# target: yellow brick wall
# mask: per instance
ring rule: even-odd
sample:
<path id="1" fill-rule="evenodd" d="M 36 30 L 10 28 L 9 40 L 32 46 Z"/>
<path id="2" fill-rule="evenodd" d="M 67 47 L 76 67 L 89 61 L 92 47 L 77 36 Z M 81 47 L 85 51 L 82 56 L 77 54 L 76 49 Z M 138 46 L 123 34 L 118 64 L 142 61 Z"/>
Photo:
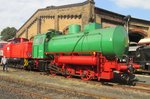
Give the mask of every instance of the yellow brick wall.
<path id="1" fill-rule="evenodd" d="M 68 25 L 73 24 L 77 24 L 81 25 L 82 23 L 82 19 L 80 18 L 59 18 L 59 31 L 63 32 L 63 31 Z"/>
<path id="2" fill-rule="evenodd" d="M 97 13 L 96 15 L 96 23 L 102 24 L 101 23 L 101 18 Z"/>
<path id="3" fill-rule="evenodd" d="M 28 29 L 28 39 L 30 39 L 34 36 L 37 35 L 37 21 L 35 21 Z"/>
<path id="4" fill-rule="evenodd" d="M 149 39 L 150 37 L 150 27 L 149 25 L 148 34 Z"/>
<path id="5" fill-rule="evenodd" d="M 26 32 L 25 31 L 18 37 L 22 38 L 26 38 Z"/>
<path id="6" fill-rule="evenodd" d="M 50 29 L 54 29 L 55 28 L 54 25 L 54 19 L 52 18 L 43 18 L 41 21 L 41 33 L 45 33 Z"/>

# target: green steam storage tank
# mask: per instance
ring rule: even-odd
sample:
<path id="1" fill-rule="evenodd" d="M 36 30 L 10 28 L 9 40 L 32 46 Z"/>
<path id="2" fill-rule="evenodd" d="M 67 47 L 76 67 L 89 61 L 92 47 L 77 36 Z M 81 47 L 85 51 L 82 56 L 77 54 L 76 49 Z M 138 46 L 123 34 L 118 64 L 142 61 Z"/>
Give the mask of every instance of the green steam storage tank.
<path id="1" fill-rule="evenodd" d="M 128 41 L 129 41 L 127 33 L 124 27 L 120 26 L 112 27 L 108 28 L 104 28 L 102 29 L 100 24 L 95 23 L 91 23 L 85 26 L 83 31 L 81 31 L 80 26 L 75 24 L 69 26 L 69 33 L 65 35 L 61 35 L 53 37 L 48 43 L 47 50 L 49 52 L 100 52 L 105 56 L 116 56 L 119 58 L 121 58 L 128 50 Z"/>

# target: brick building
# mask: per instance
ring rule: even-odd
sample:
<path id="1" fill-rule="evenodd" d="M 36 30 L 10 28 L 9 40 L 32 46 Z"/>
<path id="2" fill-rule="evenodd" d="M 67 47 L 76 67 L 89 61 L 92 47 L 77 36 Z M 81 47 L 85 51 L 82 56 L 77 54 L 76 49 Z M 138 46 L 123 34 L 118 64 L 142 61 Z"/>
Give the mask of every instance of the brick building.
<path id="1" fill-rule="evenodd" d="M 87 1 L 80 3 L 67 5 L 59 6 L 49 6 L 45 8 L 37 10 L 18 31 L 17 33 L 17 37 L 22 37 L 30 39 L 33 39 L 34 35 L 41 33 L 47 32 L 49 29 L 53 29 L 61 31 L 65 31 L 66 30 L 68 25 L 71 24 L 80 24 L 83 30 L 83 26 L 88 23 L 89 23 L 90 20 L 94 21 L 98 23 L 101 23 L 103 28 L 108 27 L 119 25 L 124 25 L 124 23 L 123 19 L 125 16 L 120 14 L 103 9 L 96 7 L 95 8 L 95 4 L 94 0 L 87 0 Z M 131 41 L 135 41 L 135 42 L 139 41 L 139 39 L 146 37 L 150 37 L 150 21 L 135 18 L 131 18 L 130 24 L 129 27 L 130 27 L 129 36 Z"/>

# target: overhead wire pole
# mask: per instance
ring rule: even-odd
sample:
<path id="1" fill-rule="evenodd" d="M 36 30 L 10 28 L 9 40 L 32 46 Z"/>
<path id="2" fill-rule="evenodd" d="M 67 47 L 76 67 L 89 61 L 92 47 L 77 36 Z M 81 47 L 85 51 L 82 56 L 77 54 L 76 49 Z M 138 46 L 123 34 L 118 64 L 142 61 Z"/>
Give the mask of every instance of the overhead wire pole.
<path id="1" fill-rule="evenodd" d="M 124 17 L 123 20 L 125 24 L 124 25 L 125 29 L 126 27 L 128 38 L 129 36 L 129 24 L 131 19 L 131 15 L 128 15 Z M 130 40 L 128 42 L 130 45 Z"/>
<path id="2" fill-rule="evenodd" d="M 128 37 L 129 37 L 129 24 L 131 17 L 132 16 L 128 15 L 123 18 L 124 26 L 126 28 Z M 126 63 L 129 64 L 129 57 L 126 55 L 125 54 L 126 59 Z M 129 45 L 130 43 L 130 41 L 128 40 Z"/>
<path id="3" fill-rule="evenodd" d="M 129 23 L 131 19 L 131 15 L 128 15 L 123 18 L 123 19 L 125 22 L 125 26 L 127 30 L 128 35 L 129 33 Z"/>

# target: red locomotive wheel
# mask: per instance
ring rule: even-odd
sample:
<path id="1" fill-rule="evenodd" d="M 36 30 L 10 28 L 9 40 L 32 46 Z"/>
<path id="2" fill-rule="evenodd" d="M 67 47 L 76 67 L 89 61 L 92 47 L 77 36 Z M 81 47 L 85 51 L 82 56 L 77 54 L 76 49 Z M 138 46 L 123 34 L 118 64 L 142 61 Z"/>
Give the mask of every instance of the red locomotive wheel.
<path id="1" fill-rule="evenodd" d="M 81 75 L 81 79 L 84 80 L 91 80 L 91 76 L 89 71 L 84 71 Z"/>
<path id="2" fill-rule="evenodd" d="M 54 76 L 56 76 L 56 71 L 50 69 L 50 74 Z"/>
<path id="3" fill-rule="evenodd" d="M 66 78 L 71 78 L 72 77 L 71 72 L 72 71 L 68 71 L 66 74 Z"/>

